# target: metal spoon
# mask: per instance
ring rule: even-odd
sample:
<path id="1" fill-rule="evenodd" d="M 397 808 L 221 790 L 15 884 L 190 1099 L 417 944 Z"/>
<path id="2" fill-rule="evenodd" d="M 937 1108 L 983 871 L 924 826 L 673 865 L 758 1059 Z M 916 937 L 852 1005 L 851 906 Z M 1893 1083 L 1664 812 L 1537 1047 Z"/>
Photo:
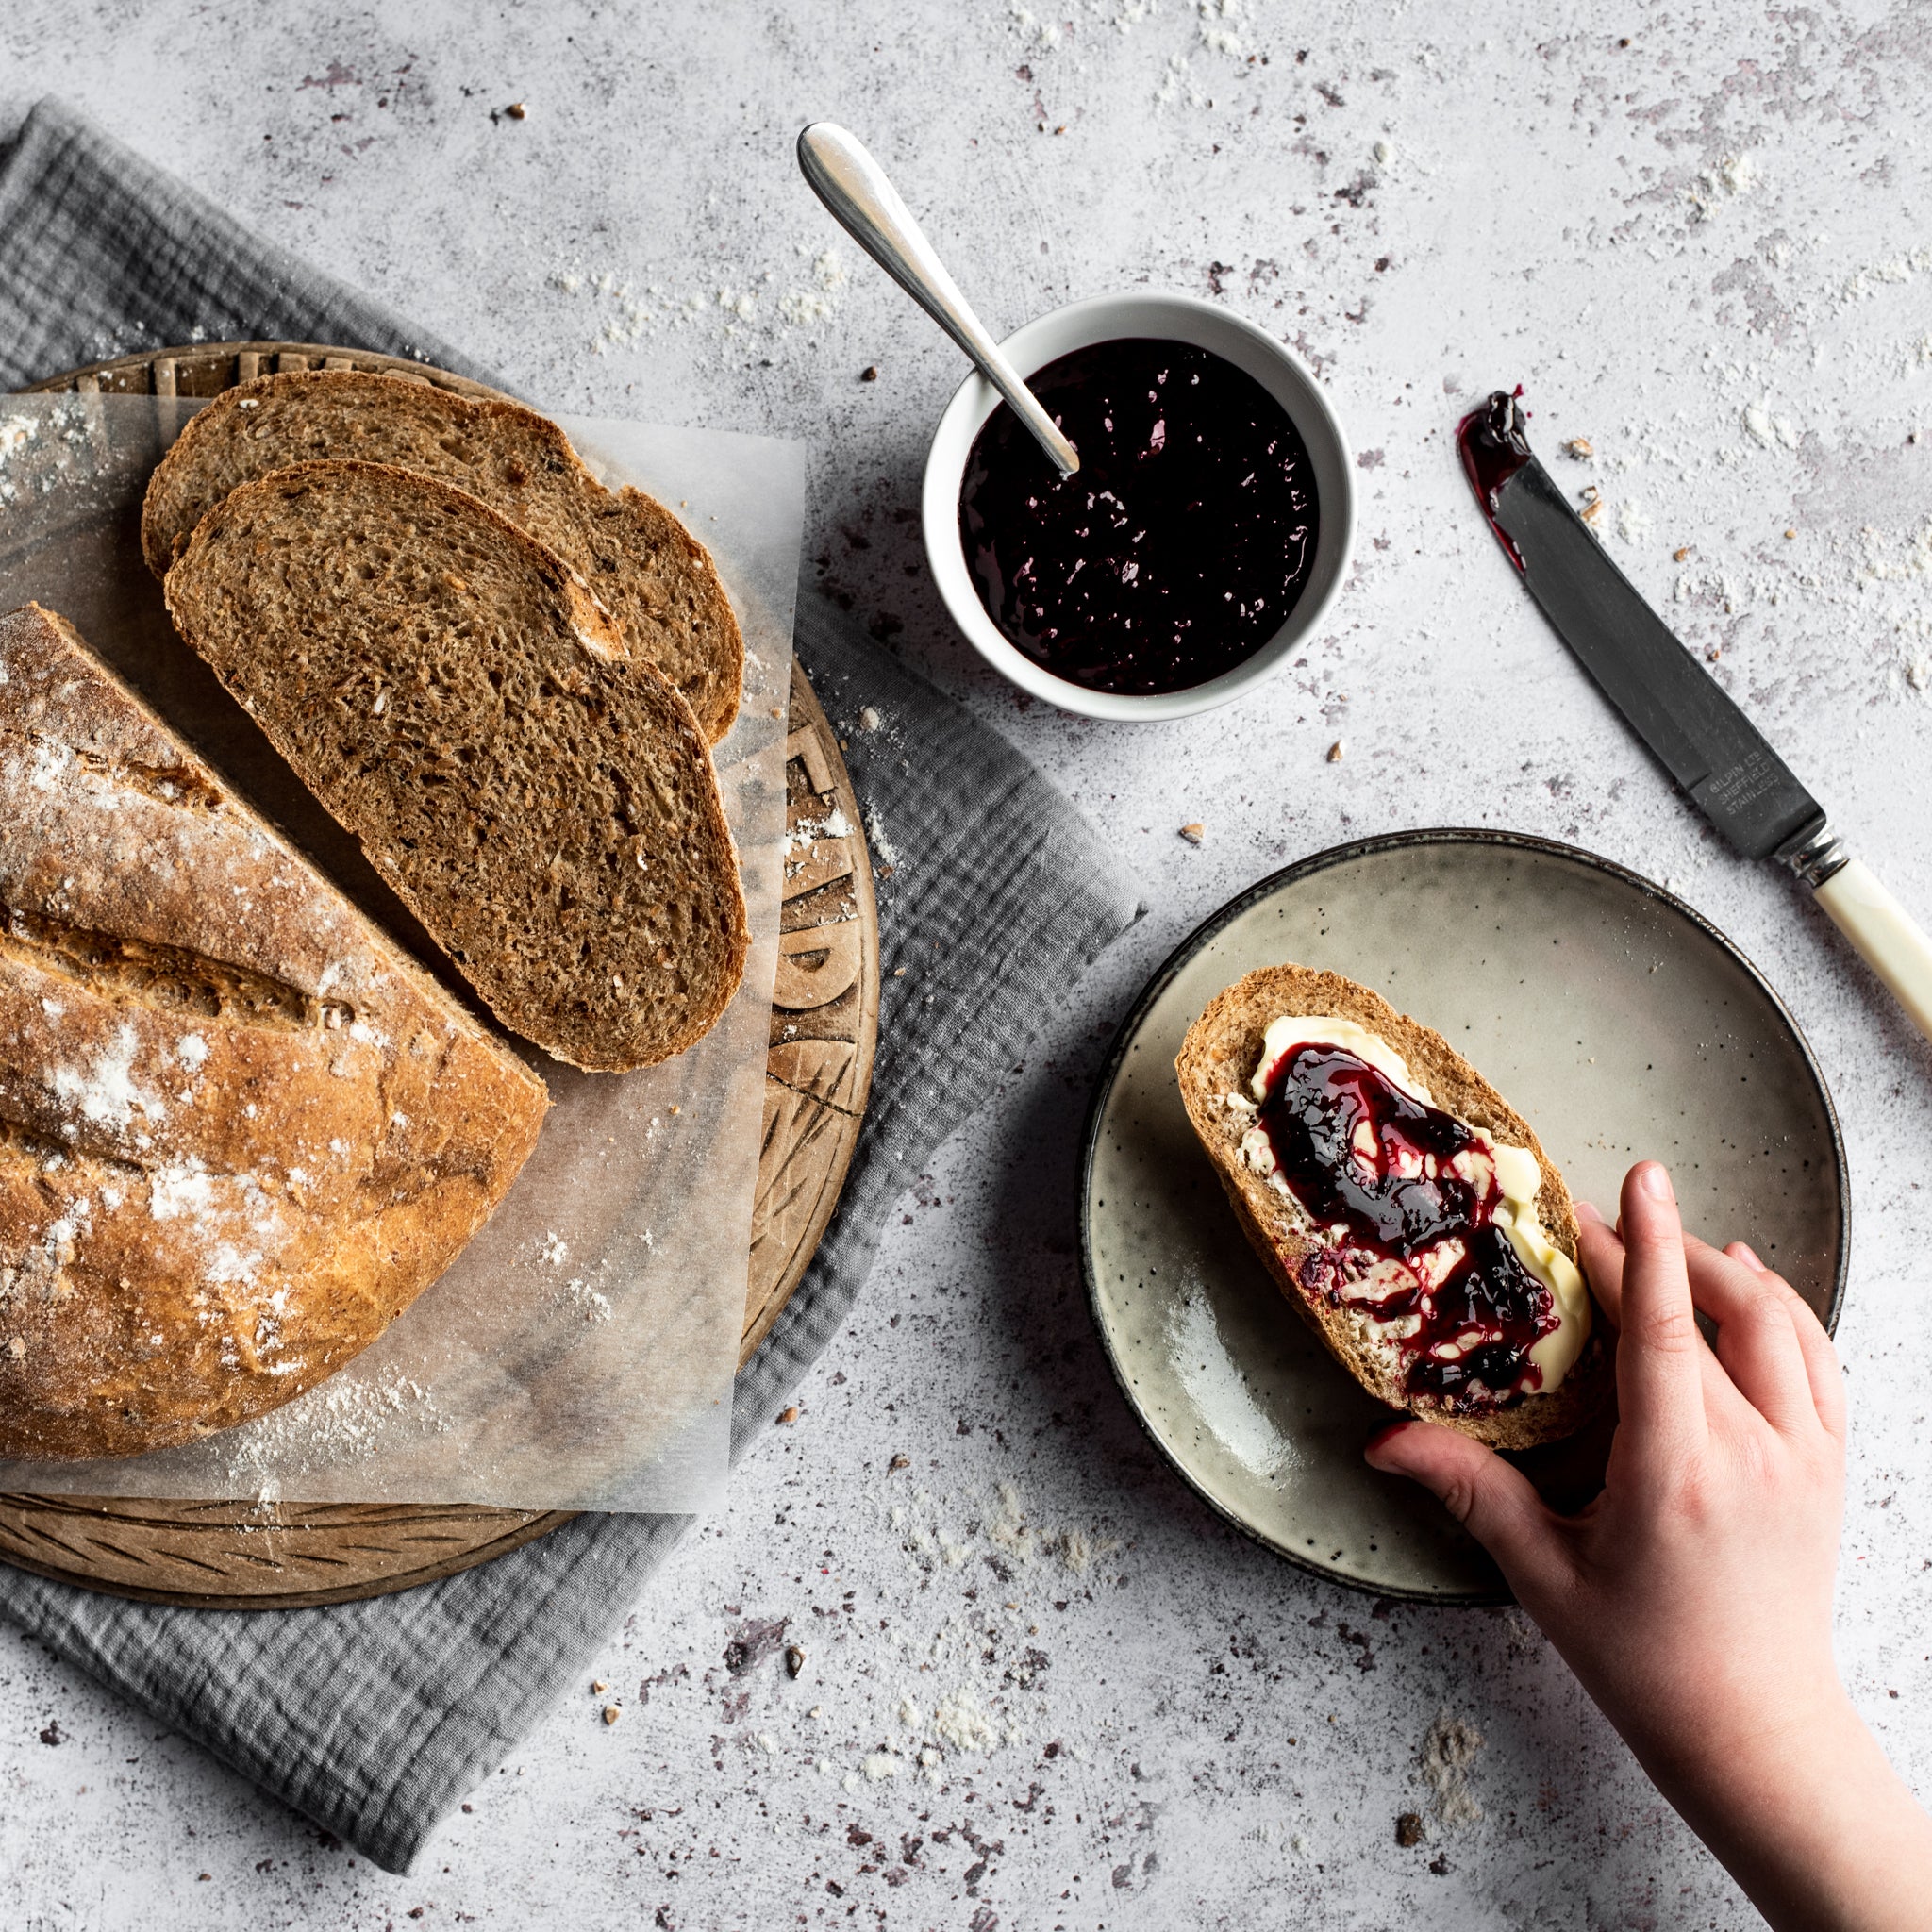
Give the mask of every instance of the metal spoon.
<path id="1" fill-rule="evenodd" d="M 798 137 L 798 157 L 803 174 L 828 209 L 857 242 L 957 341 L 1035 437 L 1064 477 L 1079 469 L 1078 454 L 1039 403 L 978 320 L 879 165 L 855 135 L 829 121 L 808 125 Z"/>

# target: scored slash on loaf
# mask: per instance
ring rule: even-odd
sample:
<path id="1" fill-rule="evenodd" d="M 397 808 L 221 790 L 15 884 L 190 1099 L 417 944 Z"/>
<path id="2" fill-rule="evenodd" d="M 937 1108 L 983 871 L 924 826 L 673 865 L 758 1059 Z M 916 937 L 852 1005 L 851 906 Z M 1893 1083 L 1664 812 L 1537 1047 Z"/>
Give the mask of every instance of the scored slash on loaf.
<path id="1" fill-rule="evenodd" d="M 630 657 L 613 621 L 568 563 L 473 494 L 400 467 L 337 460 L 298 464 L 240 485 L 205 514 L 164 581 L 168 609 L 184 635 L 506 1024 L 564 1061 L 592 1071 L 624 1071 L 661 1060 L 694 1043 L 721 1016 L 741 979 L 750 940 L 736 858 L 704 734 L 680 692 L 651 663 Z"/>
<path id="2" fill-rule="evenodd" d="M 542 1084 L 248 808 L 53 614 L 31 606 L 0 619 L 0 1456 L 66 1457 L 129 1455 L 225 1429 L 300 1395 L 359 1353 L 447 1267 L 503 1198 L 533 1146 L 548 1103 Z"/>
<path id="3" fill-rule="evenodd" d="M 477 496 L 552 550 L 582 576 L 614 619 L 630 654 L 654 663 L 682 691 L 710 743 L 724 739 L 739 708 L 744 669 L 741 634 L 708 555 L 666 508 L 638 490 L 607 491 L 590 473 L 558 425 L 506 399 L 461 396 L 434 384 L 355 371 L 307 371 L 268 375 L 228 390 L 192 417 L 151 479 L 142 517 L 142 545 L 150 569 L 162 577 L 181 556 L 202 516 L 241 484 L 303 461 L 345 458 L 394 465 L 438 478 Z"/>

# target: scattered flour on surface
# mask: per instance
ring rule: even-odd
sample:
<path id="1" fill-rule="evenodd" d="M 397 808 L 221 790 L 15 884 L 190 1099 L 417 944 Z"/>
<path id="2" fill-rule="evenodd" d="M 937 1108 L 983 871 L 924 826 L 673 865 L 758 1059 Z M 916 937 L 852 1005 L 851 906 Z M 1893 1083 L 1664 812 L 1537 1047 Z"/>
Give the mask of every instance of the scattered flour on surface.
<path id="1" fill-rule="evenodd" d="M 1423 1740 L 1420 1756 L 1422 1774 L 1431 1792 L 1434 1809 L 1442 1824 L 1455 1829 L 1478 1823 L 1484 1815 L 1467 1778 L 1486 1741 L 1480 1730 L 1444 1710 L 1439 1713 Z"/>
<path id="2" fill-rule="evenodd" d="M 868 807 L 865 813 L 865 826 L 868 841 L 875 863 L 897 869 L 900 863 L 899 856 L 887 835 L 875 807 Z"/>
<path id="3" fill-rule="evenodd" d="M 1725 155 L 1710 168 L 1702 171 L 1685 192 L 1693 208 L 1693 218 L 1700 221 L 1710 220 L 1724 202 L 1753 192 L 1761 179 L 1755 162 L 1749 155 Z"/>
<path id="4" fill-rule="evenodd" d="M 830 319 L 834 311 L 833 304 L 822 293 L 807 290 L 789 290 L 780 299 L 778 308 L 782 320 L 793 326 L 809 326 Z"/>
<path id="5" fill-rule="evenodd" d="M 1006 1738 L 996 1722 L 985 1709 L 971 1688 L 963 1686 L 940 1703 L 933 1715 L 934 1731 L 944 1740 L 964 1751 L 987 1753 L 996 1750 Z"/>
<path id="6" fill-rule="evenodd" d="M 1627 499 L 1620 506 L 1617 526 L 1619 536 L 1626 542 L 1638 543 L 1650 535 L 1654 528 L 1654 521 L 1649 511 L 1639 499 Z"/>

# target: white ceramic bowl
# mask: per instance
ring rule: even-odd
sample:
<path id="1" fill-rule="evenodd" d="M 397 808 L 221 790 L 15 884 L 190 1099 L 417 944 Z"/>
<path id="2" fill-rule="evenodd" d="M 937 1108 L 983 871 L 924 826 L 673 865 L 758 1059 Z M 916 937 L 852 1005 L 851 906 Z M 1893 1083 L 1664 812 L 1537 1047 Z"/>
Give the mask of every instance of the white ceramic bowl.
<path id="1" fill-rule="evenodd" d="M 1311 461 L 1320 516 L 1315 558 L 1298 600 L 1278 632 L 1246 660 L 1205 683 L 1172 692 L 1133 696 L 1092 690 L 1056 676 L 1013 645 L 989 617 L 972 580 L 959 532 L 959 496 L 971 447 L 1000 399 L 976 370 L 961 384 L 940 421 L 928 456 L 923 491 L 923 528 L 930 567 L 953 620 L 986 659 L 1018 687 L 1068 711 L 1102 719 L 1147 722 L 1185 717 L 1240 698 L 1274 675 L 1320 625 L 1345 579 L 1356 532 L 1353 465 L 1344 432 L 1308 369 L 1296 355 L 1263 330 L 1208 301 L 1179 294 L 1138 291 L 1091 298 L 1050 312 L 1021 328 L 1001 345 L 1024 378 L 1074 349 L 1121 338 L 1171 339 L 1206 349 L 1249 374 L 1281 404 L 1303 439 Z"/>

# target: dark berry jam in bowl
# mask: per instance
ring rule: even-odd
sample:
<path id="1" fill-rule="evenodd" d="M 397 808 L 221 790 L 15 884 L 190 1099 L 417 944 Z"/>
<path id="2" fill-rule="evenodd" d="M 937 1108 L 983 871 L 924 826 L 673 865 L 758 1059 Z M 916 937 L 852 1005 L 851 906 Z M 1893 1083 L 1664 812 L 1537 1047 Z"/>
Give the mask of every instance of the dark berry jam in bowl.
<path id="1" fill-rule="evenodd" d="M 1028 325 L 1002 346 L 1082 453 L 1081 471 L 1064 479 L 976 373 L 957 392 L 935 435 L 924 479 L 924 522 L 928 559 L 952 617 L 981 654 L 1017 686 L 1065 709 L 1103 719 L 1155 720 L 1184 716 L 1241 697 L 1284 666 L 1320 624 L 1346 575 L 1354 526 L 1353 468 L 1342 431 L 1305 365 L 1273 337 L 1213 304 L 1185 296 L 1140 293 L 1082 301 Z"/>

